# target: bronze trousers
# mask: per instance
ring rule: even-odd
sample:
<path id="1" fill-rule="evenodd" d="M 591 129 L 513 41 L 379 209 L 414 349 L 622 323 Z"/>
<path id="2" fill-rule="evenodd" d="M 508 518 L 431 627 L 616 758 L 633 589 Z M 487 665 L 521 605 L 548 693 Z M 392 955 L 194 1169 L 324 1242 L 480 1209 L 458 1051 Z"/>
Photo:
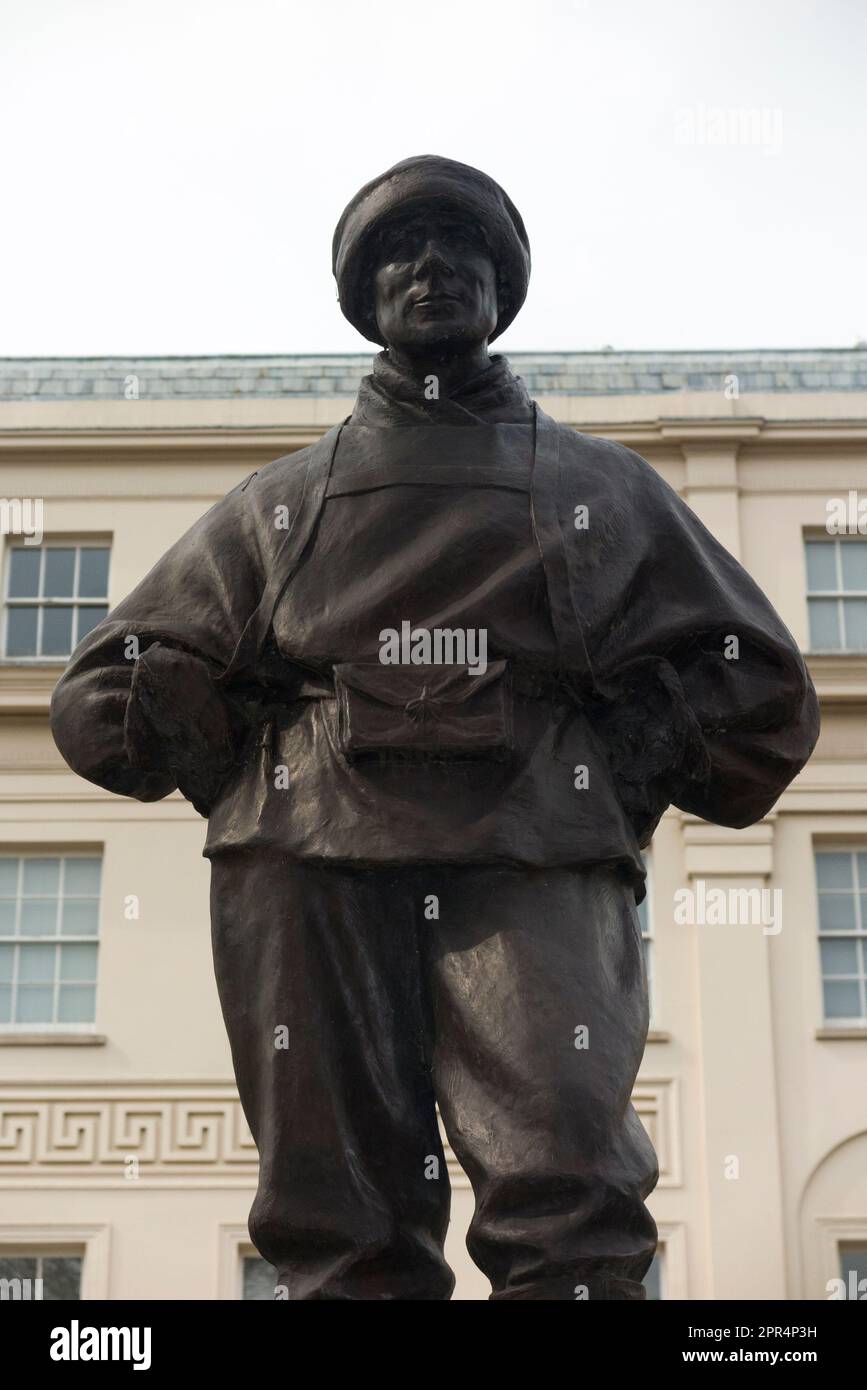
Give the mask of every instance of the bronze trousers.
<path id="1" fill-rule="evenodd" d="M 449 1299 L 455 1281 L 442 1253 L 451 1195 L 435 1110 L 437 1103 L 450 1144 L 473 1185 L 476 1203 L 467 1244 L 498 1300 L 638 1299 L 656 1246 L 656 1227 L 643 1202 L 659 1176 L 653 1149 L 629 1099 L 648 1033 L 647 987 L 633 891 L 611 867 L 538 869 L 439 865 L 368 869 L 297 862 L 270 849 L 222 853 L 212 862 L 212 931 L 217 980 L 240 1096 L 260 1157 L 259 1189 L 250 1216 L 250 1235 L 260 1253 L 277 1268 L 282 1297 L 297 1300 Z"/>

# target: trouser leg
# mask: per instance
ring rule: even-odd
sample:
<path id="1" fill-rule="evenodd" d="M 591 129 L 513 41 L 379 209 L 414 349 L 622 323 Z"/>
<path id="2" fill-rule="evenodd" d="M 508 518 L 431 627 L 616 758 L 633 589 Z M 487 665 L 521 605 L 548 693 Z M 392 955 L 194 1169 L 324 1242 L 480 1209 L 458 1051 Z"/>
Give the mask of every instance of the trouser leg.
<path id="1" fill-rule="evenodd" d="M 253 850 L 222 855 L 212 863 L 212 931 L 217 982 L 242 1104 L 260 1153 L 259 1189 L 250 1216 L 250 1234 L 259 1252 L 274 1265 L 290 1299 L 449 1299 L 455 1281 L 442 1253 L 449 1212 L 448 1176 L 437 1128 L 430 1073 L 430 1029 L 419 959 L 414 907 L 402 874 L 344 870 L 293 863 L 272 852 Z"/>
<path id="2" fill-rule="evenodd" d="M 656 1248 L 656 1227 L 643 1202 L 659 1177 L 654 1152 L 629 1100 L 648 1032 L 648 1002 L 638 922 L 631 891 L 610 869 L 585 870 L 456 869 L 440 876 L 439 923 L 426 937 L 435 1019 L 434 1084 L 448 1137 L 475 1190 L 476 1208 L 468 1238 L 470 1255 L 491 1281 L 494 1299 L 631 1299 L 645 1296 L 641 1282 Z"/>

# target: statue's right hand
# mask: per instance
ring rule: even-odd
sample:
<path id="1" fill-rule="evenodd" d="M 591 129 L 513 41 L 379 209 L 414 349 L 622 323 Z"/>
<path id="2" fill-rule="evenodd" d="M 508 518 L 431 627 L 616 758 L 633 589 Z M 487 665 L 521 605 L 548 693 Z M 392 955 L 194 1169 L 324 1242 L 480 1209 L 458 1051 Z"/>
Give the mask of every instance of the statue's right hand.
<path id="1" fill-rule="evenodd" d="M 174 772 L 180 789 L 202 814 L 207 814 L 234 760 L 235 740 L 230 709 L 215 685 L 207 664 L 194 655 L 156 643 L 146 650 L 136 661 L 127 722 L 128 734 L 132 731 L 134 741 L 147 746 L 151 756 Z"/>

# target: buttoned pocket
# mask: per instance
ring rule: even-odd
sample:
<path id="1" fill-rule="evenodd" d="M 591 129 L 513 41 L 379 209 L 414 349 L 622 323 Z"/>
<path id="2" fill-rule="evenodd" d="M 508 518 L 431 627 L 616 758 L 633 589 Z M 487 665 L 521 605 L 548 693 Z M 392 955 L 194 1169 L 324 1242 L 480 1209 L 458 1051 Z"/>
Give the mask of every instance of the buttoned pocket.
<path id="1" fill-rule="evenodd" d="M 513 746 L 512 692 L 508 661 L 490 662 L 484 672 L 475 674 L 467 666 L 385 665 L 378 662 L 343 663 L 334 667 L 335 689 L 338 702 L 338 733 L 340 750 L 348 760 L 389 757 L 416 759 L 508 758 Z"/>

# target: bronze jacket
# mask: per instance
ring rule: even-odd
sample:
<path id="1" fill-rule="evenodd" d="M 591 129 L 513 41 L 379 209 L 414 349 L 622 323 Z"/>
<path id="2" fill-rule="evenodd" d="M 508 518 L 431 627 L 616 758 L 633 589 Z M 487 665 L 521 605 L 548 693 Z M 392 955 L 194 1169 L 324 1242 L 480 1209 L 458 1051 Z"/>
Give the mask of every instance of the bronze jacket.
<path id="1" fill-rule="evenodd" d="M 299 858 L 379 864 L 413 861 L 623 864 L 641 890 L 641 849 L 669 803 L 716 823 L 744 827 L 765 815 L 810 755 L 819 731 L 816 695 L 794 640 L 751 578 L 650 466 L 630 449 L 559 426 L 514 390 L 515 380 L 497 358 L 480 407 L 447 406 L 443 426 L 404 406 L 384 370 L 365 380 L 354 415 L 312 446 L 268 464 L 210 509 L 79 646 L 53 695 L 51 728 L 66 760 L 82 777 L 148 802 L 171 793 L 180 779 L 135 706 L 131 635 L 141 653 L 157 642 L 203 661 L 233 710 L 235 744 L 231 764 L 212 795 L 190 797 L 209 820 L 206 855 L 266 843 Z M 463 586 L 497 594 L 488 610 L 454 601 L 450 621 L 482 618 L 493 633 L 492 661 L 501 658 L 514 669 L 514 747 L 507 761 L 351 761 L 341 748 L 333 666 L 366 655 L 387 611 L 375 598 L 383 574 L 422 596 L 454 572 L 491 552 L 492 581 Z M 394 611 L 392 627 L 430 615 Z M 417 490 L 428 486 L 430 511 L 419 512 Z M 466 517 L 474 518 L 478 545 L 470 545 Z M 434 557 L 424 538 L 434 532 L 441 542 Z M 372 627 L 365 629 L 365 596 L 370 596 Z M 368 511 L 346 510 L 353 495 Z M 417 565 L 414 591 L 403 582 Z"/>

